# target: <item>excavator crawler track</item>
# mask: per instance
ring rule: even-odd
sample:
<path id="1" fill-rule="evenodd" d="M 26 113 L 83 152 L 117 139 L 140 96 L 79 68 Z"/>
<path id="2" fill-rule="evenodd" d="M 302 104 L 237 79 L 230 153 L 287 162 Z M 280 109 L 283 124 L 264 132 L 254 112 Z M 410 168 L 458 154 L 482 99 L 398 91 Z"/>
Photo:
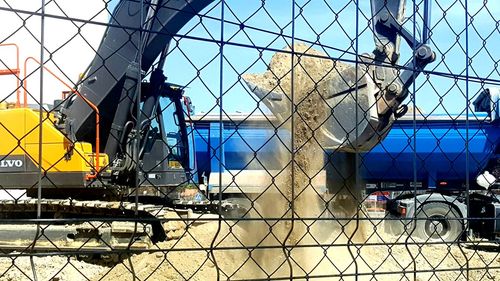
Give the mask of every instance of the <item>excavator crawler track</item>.
<path id="1" fill-rule="evenodd" d="M 154 243 L 166 240 L 166 235 L 162 225 L 166 213 L 173 211 L 163 206 L 147 204 L 125 202 L 91 201 L 83 201 L 68 199 L 23 199 L 19 200 L 0 200 L 0 249 L 7 251 L 60 251 L 99 252 L 103 253 L 126 249 L 149 249 Z M 37 210 L 40 206 L 41 213 L 40 219 L 36 219 Z"/>
<path id="2" fill-rule="evenodd" d="M 11 200 L 0 200 L 0 251 L 9 252 L 15 251 L 32 252 L 47 251 L 87 253 L 91 256 L 95 253 L 106 254 L 129 249 L 150 249 L 155 243 L 166 240 L 167 236 L 163 224 L 172 219 L 172 213 L 180 219 L 183 212 L 187 212 L 188 208 L 196 212 L 211 213 L 216 211 L 218 205 L 208 200 L 196 203 L 183 202 L 179 201 L 174 206 L 180 209 L 174 209 L 161 205 L 116 201 L 60 199 L 13 199 Z M 224 200 L 221 211 L 226 212 L 238 207 Z M 42 214 L 39 219 L 36 215 L 39 207 Z"/>

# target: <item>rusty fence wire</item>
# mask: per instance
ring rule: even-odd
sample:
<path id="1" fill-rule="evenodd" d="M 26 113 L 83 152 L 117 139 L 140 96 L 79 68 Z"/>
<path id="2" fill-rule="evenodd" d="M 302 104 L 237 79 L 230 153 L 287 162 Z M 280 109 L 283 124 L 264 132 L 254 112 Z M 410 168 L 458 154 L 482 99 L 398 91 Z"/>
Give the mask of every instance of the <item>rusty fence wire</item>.
<path id="1" fill-rule="evenodd" d="M 500 96 L 499 43 L 500 4 L 494 1 L 312 0 L 269 1 L 205 0 L 1 0 L 0 11 L 0 280 L 497 280 L 500 275 L 500 196 L 497 180 L 500 176 L 498 149 L 500 138 L 498 101 Z"/>

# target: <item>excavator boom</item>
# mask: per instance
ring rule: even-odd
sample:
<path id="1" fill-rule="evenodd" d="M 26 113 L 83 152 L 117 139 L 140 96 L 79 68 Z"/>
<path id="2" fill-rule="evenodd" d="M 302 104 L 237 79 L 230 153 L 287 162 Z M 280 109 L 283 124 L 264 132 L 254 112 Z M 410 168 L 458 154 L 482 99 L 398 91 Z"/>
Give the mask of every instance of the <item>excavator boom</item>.
<path id="1" fill-rule="evenodd" d="M 141 8 L 141 1 L 122 0 L 117 5 L 112 15 L 108 28 L 85 77 L 81 82 L 80 93 L 99 108 L 101 122 L 100 126 L 101 146 L 97 149 L 107 154 L 114 160 L 122 139 L 126 123 L 132 119 L 130 112 L 137 102 L 142 79 L 151 69 L 155 61 L 168 46 L 172 39 L 187 22 L 214 0 L 190 0 L 180 1 L 144 0 Z M 84 100 L 76 98 L 63 108 L 65 132 L 73 140 L 94 142 L 95 136 L 95 112 Z M 143 93 L 145 99 L 158 94 L 159 88 L 163 86 L 165 78 L 160 72 L 151 79 L 156 88 L 149 87 L 149 93 Z"/>

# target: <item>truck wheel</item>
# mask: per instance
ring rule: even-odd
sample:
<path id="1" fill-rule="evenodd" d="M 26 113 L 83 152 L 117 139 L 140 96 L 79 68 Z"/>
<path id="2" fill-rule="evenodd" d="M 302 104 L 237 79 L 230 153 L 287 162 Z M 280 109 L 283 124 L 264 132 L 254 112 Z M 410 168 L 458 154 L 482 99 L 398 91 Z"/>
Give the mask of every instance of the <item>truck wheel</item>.
<path id="1" fill-rule="evenodd" d="M 464 227 L 460 216 L 457 210 L 448 204 L 442 203 L 427 203 L 420 208 L 416 216 L 418 219 L 416 222 L 415 236 L 427 242 L 455 242 L 461 237 Z"/>

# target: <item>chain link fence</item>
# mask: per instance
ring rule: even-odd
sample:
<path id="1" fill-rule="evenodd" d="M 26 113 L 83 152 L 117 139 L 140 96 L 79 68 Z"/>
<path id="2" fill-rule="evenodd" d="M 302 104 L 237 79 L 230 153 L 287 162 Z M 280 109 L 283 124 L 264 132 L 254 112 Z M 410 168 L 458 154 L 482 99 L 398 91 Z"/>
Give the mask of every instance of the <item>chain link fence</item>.
<path id="1" fill-rule="evenodd" d="M 317 0 L 313 1 L 113 0 L 1 0 L 0 5 L 0 233 L 0 280 L 497 280 L 500 275 L 500 198 L 497 181 L 500 176 L 497 145 L 500 140 L 498 101 L 500 80 L 498 51 L 500 4 L 493 1 Z"/>

